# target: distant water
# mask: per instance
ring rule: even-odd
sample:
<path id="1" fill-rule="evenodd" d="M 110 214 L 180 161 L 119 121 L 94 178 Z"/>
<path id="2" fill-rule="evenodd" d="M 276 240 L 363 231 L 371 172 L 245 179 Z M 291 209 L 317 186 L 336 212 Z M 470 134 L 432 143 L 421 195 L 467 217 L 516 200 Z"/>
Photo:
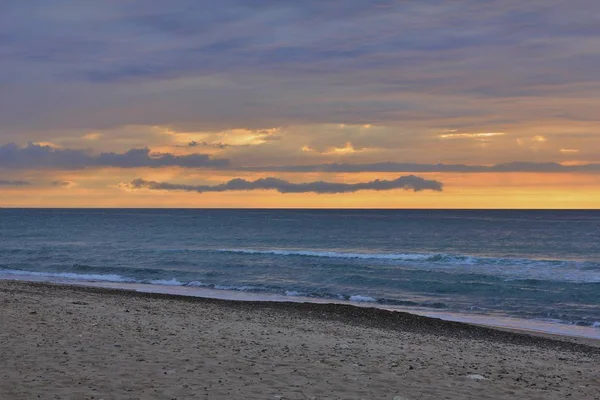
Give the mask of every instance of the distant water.
<path id="1" fill-rule="evenodd" d="M 0 209 L 0 278 L 32 278 L 51 281 L 62 280 L 147 284 L 161 287 L 208 288 L 214 290 L 340 301 L 344 300 L 425 312 L 461 315 L 467 318 L 478 316 L 560 324 L 600 329 L 600 211 L 356 210 L 36 210 Z"/>

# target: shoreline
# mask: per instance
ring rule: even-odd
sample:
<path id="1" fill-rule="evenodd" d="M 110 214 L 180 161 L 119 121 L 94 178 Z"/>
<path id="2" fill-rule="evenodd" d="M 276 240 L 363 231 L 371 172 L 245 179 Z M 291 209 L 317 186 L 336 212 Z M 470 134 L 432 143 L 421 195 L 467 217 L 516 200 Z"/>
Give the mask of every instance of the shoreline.
<path id="1" fill-rule="evenodd" d="M 0 276 L 0 282 L 9 281 L 89 288 L 94 288 L 156 294 L 169 296 L 214 299 L 225 301 L 259 303 L 298 303 L 340 305 L 404 313 L 440 320 L 460 323 L 503 331 L 514 332 L 543 337 L 557 338 L 578 343 L 588 343 L 600 345 L 600 329 L 595 327 L 571 325 L 540 320 L 528 320 L 505 316 L 495 316 L 484 314 L 473 314 L 434 309 L 394 306 L 369 302 L 314 298 L 301 296 L 291 296 L 275 294 L 260 294 L 243 292 L 232 290 L 220 290 L 208 288 L 196 287 L 146 284 L 142 283 L 101 281 L 89 281 L 62 279 L 49 280 L 44 278 L 37 278 L 27 275 Z"/>
<path id="2" fill-rule="evenodd" d="M 3 362 L 0 371 L 0 398 L 14 400 L 37 398 L 109 399 L 298 399 L 364 399 L 369 398 L 419 400 L 434 398 L 475 400 L 488 399 L 506 400 L 516 398 L 555 400 L 569 398 L 600 399 L 600 381 L 596 368 L 600 361 L 600 344 L 578 343 L 568 338 L 549 338 L 430 318 L 406 313 L 340 304 L 253 302 L 204 298 L 81 286 L 0 280 L 0 352 Z"/>
<path id="3" fill-rule="evenodd" d="M 51 287 L 60 290 L 72 290 L 84 293 L 92 293 L 105 295 L 207 304 L 211 304 L 238 309 L 277 309 L 284 312 L 295 313 L 301 316 L 381 329 L 398 330 L 417 333 L 434 334 L 464 339 L 476 339 L 509 342 L 515 344 L 565 347 L 568 351 L 582 351 L 600 354 L 600 339 L 565 335 L 545 332 L 449 320 L 417 314 L 409 311 L 395 310 L 370 306 L 369 304 L 354 304 L 347 302 L 311 302 L 264 300 L 241 300 L 168 293 L 142 291 L 120 287 L 95 286 L 75 283 L 59 283 L 36 281 L 0 280 L 0 290 L 3 282 L 14 282 L 33 287 Z"/>

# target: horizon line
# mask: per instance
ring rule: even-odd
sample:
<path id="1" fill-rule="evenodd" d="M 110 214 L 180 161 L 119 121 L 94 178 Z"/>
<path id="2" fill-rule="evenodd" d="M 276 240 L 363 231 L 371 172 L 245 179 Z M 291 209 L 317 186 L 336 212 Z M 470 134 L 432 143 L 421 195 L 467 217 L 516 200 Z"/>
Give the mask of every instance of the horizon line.
<path id="1" fill-rule="evenodd" d="M 303 210 L 320 210 L 324 211 L 331 210 L 339 211 L 343 210 L 354 211 L 600 211 L 600 208 L 451 208 L 409 208 L 411 207 L 404 208 L 350 207 L 335 208 L 333 207 L 38 207 L 16 206 L 0 206 L 0 210 L 282 210 L 286 211 Z"/>

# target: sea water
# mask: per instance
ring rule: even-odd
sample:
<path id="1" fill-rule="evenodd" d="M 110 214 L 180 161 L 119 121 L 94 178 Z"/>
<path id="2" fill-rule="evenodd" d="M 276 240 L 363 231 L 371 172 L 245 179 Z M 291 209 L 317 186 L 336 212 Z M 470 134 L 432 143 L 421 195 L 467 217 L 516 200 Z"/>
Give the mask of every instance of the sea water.
<path id="1" fill-rule="evenodd" d="M 518 327 L 546 326 L 544 330 L 564 333 L 585 331 L 584 336 L 600 337 L 600 211 L 416 210 L 257 210 L 71 209 L 0 209 L 0 278 L 54 281 L 135 288 L 141 290 L 230 298 L 334 302 L 344 302 L 402 310 L 450 319 Z"/>

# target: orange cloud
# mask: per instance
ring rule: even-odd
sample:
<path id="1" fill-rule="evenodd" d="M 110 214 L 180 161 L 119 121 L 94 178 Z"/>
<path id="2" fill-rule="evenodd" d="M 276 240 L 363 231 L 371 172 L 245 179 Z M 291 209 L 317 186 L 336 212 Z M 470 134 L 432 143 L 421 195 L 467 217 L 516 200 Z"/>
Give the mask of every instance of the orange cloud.
<path id="1" fill-rule="evenodd" d="M 571 154 L 578 153 L 579 151 L 578 149 L 568 148 L 561 148 L 560 151 L 561 153 L 566 154 Z"/>
<path id="2" fill-rule="evenodd" d="M 444 133 L 437 136 L 443 139 L 451 139 L 472 138 L 487 138 L 497 136 L 502 136 L 506 134 L 503 132 L 481 132 L 479 133 Z"/>

